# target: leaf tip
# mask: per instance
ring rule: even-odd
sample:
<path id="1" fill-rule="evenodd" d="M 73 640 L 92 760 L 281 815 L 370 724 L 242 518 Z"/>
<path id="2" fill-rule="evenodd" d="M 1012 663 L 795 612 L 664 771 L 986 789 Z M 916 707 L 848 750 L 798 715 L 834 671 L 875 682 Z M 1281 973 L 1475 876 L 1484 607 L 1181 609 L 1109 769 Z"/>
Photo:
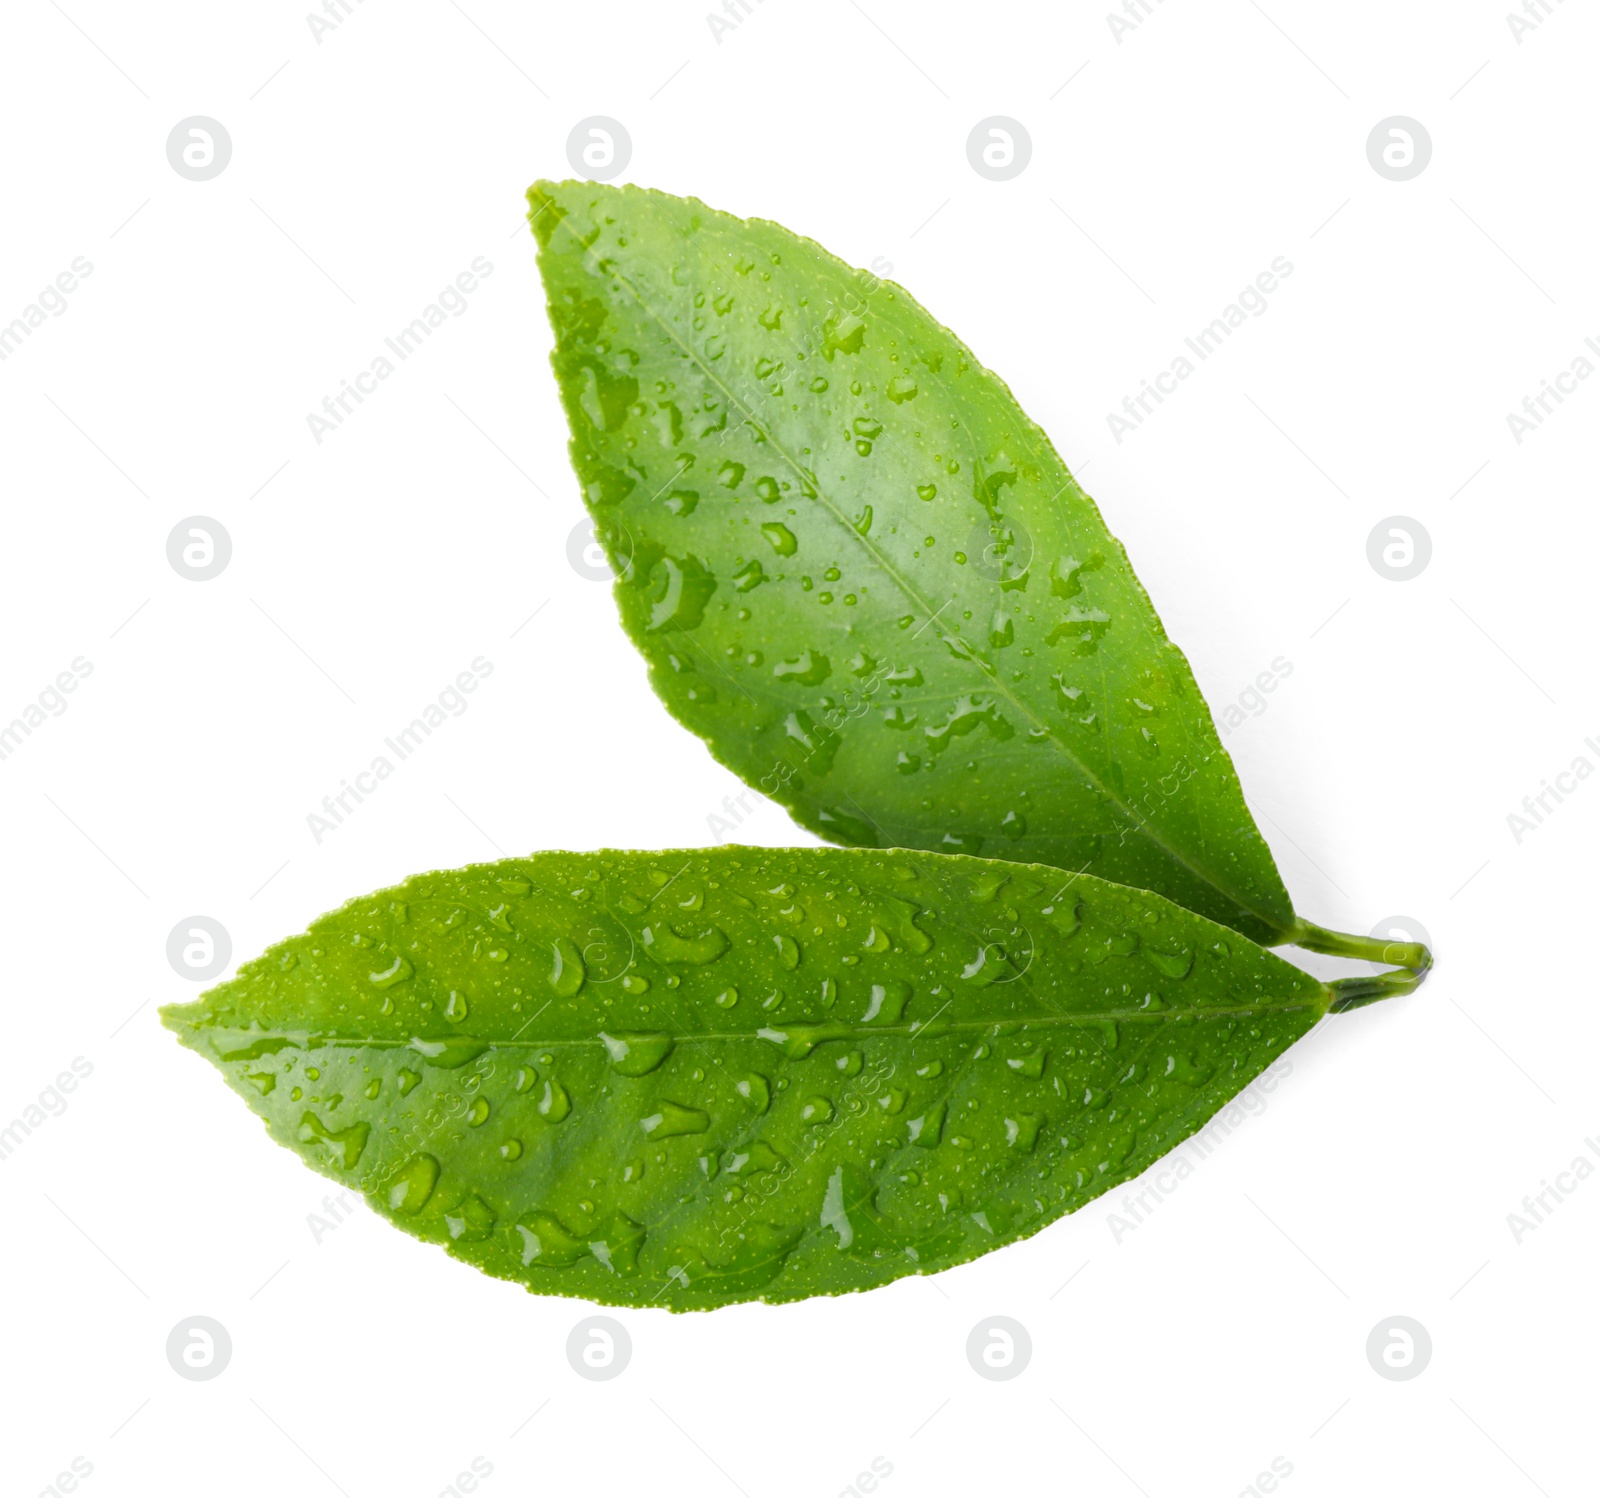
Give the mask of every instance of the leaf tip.
<path id="1" fill-rule="evenodd" d="M 539 179 L 526 190 L 529 224 L 540 249 L 544 250 L 568 210 L 559 203 L 557 195 L 562 184 L 546 179 Z"/>
<path id="2" fill-rule="evenodd" d="M 208 1015 L 208 1007 L 203 996 L 191 1001 L 167 1004 L 157 1008 L 157 1016 L 162 1027 L 173 1033 L 181 1044 L 192 1049 L 198 1049 L 198 1035 Z"/>

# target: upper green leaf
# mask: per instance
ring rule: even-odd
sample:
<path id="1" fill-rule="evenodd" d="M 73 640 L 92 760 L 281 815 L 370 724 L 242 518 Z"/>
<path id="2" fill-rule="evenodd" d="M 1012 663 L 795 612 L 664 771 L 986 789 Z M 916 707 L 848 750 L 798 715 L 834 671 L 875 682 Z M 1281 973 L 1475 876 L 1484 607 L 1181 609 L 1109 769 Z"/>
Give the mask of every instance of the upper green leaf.
<path id="1" fill-rule="evenodd" d="M 1044 867 L 908 851 L 723 849 L 709 852 L 545 854 L 411 879 L 324 917 L 195 1002 L 162 1011 L 183 1042 L 214 1063 L 280 1141 L 408 1232 L 530 1290 L 681 1310 L 856 1290 L 953 1265 L 1033 1232 L 1142 1170 L 1194 1131 L 1329 1009 L 1331 990 L 1244 938 L 1159 897 Z"/>
<path id="2" fill-rule="evenodd" d="M 666 705 L 731 769 L 787 807 L 801 824 L 833 842 L 918 847 L 1053 864 L 1153 890 L 1270 944 L 1295 929 L 1293 910 L 1194 679 L 1097 510 L 1001 381 L 899 287 L 853 269 L 784 228 L 645 189 L 542 182 L 528 193 L 556 343 L 552 361 L 572 433 L 571 452 L 598 535 L 614 565 L 620 615 Z"/>

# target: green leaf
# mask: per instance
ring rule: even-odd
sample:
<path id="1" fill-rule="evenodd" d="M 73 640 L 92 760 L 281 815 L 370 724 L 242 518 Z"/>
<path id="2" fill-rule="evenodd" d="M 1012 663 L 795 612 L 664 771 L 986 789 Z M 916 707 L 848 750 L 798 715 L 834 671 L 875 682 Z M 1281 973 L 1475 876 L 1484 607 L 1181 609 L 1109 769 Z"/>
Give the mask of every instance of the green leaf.
<path id="1" fill-rule="evenodd" d="M 556 344 L 552 360 L 572 434 L 571 453 L 598 536 L 615 568 L 620 616 L 666 706 L 719 760 L 833 843 L 927 848 L 1079 869 L 1160 893 L 1266 943 L 1284 942 L 1301 929 L 1186 660 L 1170 641 L 1118 543 L 1041 431 L 970 351 L 898 286 L 852 268 L 784 228 L 640 188 L 541 182 L 528 195 Z"/>
<path id="2" fill-rule="evenodd" d="M 1194 1131 L 1345 996 L 1228 930 L 1156 896 L 1050 868 L 912 851 L 724 849 L 673 853 L 550 853 L 414 878 L 327 915 L 192 1003 L 163 1010 L 164 1023 L 221 1070 L 275 1138 L 409 1233 L 533 1291 L 682 1310 L 857 1290 L 960 1263 L 1038 1229 L 1140 1172 Z M 1359 1003 L 1415 983 L 1412 976 L 1357 980 Z"/>

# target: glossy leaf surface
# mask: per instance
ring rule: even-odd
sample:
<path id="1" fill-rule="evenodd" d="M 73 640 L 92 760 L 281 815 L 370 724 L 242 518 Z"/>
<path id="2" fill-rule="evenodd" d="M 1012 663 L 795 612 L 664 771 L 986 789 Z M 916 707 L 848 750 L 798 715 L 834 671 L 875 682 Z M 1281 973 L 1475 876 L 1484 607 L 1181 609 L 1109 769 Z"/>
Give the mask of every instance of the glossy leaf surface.
<path id="1" fill-rule="evenodd" d="M 215 1064 L 277 1139 L 409 1233 L 536 1292 L 679 1310 L 852 1291 L 958 1264 L 1037 1229 L 1138 1173 L 1199 1127 L 1329 1009 L 1330 990 L 1267 951 L 1159 897 L 1044 867 L 908 851 L 724 849 L 684 853 L 552 853 L 417 877 L 328 914 L 199 999 L 162 1014 L 184 1043 Z"/>
<path id="2" fill-rule="evenodd" d="M 1185 658 L 1168 639 L 1118 540 L 1006 386 L 899 287 L 853 269 L 774 223 L 744 220 L 654 190 L 543 182 L 528 194 L 556 344 L 552 358 L 587 506 L 614 568 L 620 616 L 666 706 L 728 766 L 822 837 L 845 844 L 916 847 L 1057 865 L 1156 891 L 1269 944 L 1295 929 L 1293 910 Z"/>

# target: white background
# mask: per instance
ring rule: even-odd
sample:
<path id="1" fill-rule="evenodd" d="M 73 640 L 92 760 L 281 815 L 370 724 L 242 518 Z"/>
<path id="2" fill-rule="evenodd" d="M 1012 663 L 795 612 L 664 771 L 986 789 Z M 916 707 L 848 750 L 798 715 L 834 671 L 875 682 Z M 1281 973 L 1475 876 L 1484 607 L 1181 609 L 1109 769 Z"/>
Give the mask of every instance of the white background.
<path id="1" fill-rule="evenodd" d="M 1592 857 L 1600 784 L 1588 780 L 1518 843 L 1506 818 L 1600 737 L 1592 642 L 1598 379 L 1517 444 L 1505 417 L 1600 338 L 1594 279 L 1595 12 L 1560 1 L 1519 43 L 1495 2 L 1164 0 L 1118 41 L 1098 4 L 919 5 L 903 0 L 763 0 L 716 42 L 701 1 L 524 7 L 505 0 L 365 0 L 317 41 L 300 7 L 15 0 L 3 12 L 1 323 L 82 255 L 94 270 L 0 366 L 2 723 L 82 656 L 94 670 L 1 767 L 6 1043 L 0 1050 L 0 1125 L 81 1056 L 93 1073 L 3 1161 L 3 1490 L 32 1496 L 81 1457 L 84 1493 L 441 1495 L 476 1456 L 494 1469 L 478 1491 L 836 1496 L 882 1457 L 882 1494 L 1240 1495 L 1279 1457 L 1287 1495 L 1591 1493 L 1598 1183 L 1583 1181 L 1519 1243 L 1507 1215 L 1598 1142 Z M 701 846 L 734 781 L 656 704 L 608 596 L 568 561 L 580 517 L 521 192 L 536 175 L 568 176 L 567 133 L 590 114 L 622 120 L 634 145 L 624 178 L 780 221 L 861 266 L 877 260 L 1000 372 L 1103 506 L 1219 716 L 1280 655 L 1294 671 L 1227 742 L 1301 913 L 1362 933 L 1398 910 L 1431 932 L 1440 966 L 1420 995 L 1333 1019 L 1294 1050 L 1288 1082 L 1134 1232 L 1112 1231 L 1122 1192 L 971 1266 L 844 1299 L 689 1316 L 626 1312 L 633 1362 L 606 1384 L 577 1378 L 563 1348 L 586 1307 L 486 1279 L 356 1210 L 318 1243 L 307 1223 L 328 1191 L 157 1024 L 155 1007 L 198 991 L 167 964 L 167 932 L 197 912 L 224 924 L 240 961 L 346 899 L 422 870 L 541 848 Z M 478 655 L 494 665 L 466 711 L 319 845 L 307 816 Z M 1105 419 L 1278 255 L 1294 272 L 1224 348 L 1121 445 Z M 415 357 L 319 446 L 305 419 L 479 255 L 494 271 Z M 229 1328 L 233 1361 L 214 1382 L 178 1379 L 163 1352 L 170 1328 L 197 1313 Z M 977 1320 L 1003 1313 L 1030 1329 L 1033 1361 L 1008 1383 L 977 1378 L 963 1350 Z M 1363 1350 L 1376 1322 L 1403 1313 L 1430 1330 L 1432 1363 L 1408 1383 L 1379 1378 Z M 968 166 L 967 132 L 989 114 L 1021 120 L 1034 148 L 1021 176 L 993 184 Z M 167 162 L 168 131 L 197 113 L 226 125 L 233 159 L 213 181 L 186 181 Z M 1396 113 L 1426 125 L 1434 157 L 1413 181 L 1389 182 L 1367 162 L 1368 132 Z M 167 563 L 167 533 L 192 514 L 220 520 L 234 544 L 226 571 L 196 584 Z M 1434 549 L 1420 577 L 1397 584 L 1368 564 L 1368 532 L 1394 514 L 1422 523 Z M 770 845 L 809 840 L 767 805 L 737 835 Z"/>

